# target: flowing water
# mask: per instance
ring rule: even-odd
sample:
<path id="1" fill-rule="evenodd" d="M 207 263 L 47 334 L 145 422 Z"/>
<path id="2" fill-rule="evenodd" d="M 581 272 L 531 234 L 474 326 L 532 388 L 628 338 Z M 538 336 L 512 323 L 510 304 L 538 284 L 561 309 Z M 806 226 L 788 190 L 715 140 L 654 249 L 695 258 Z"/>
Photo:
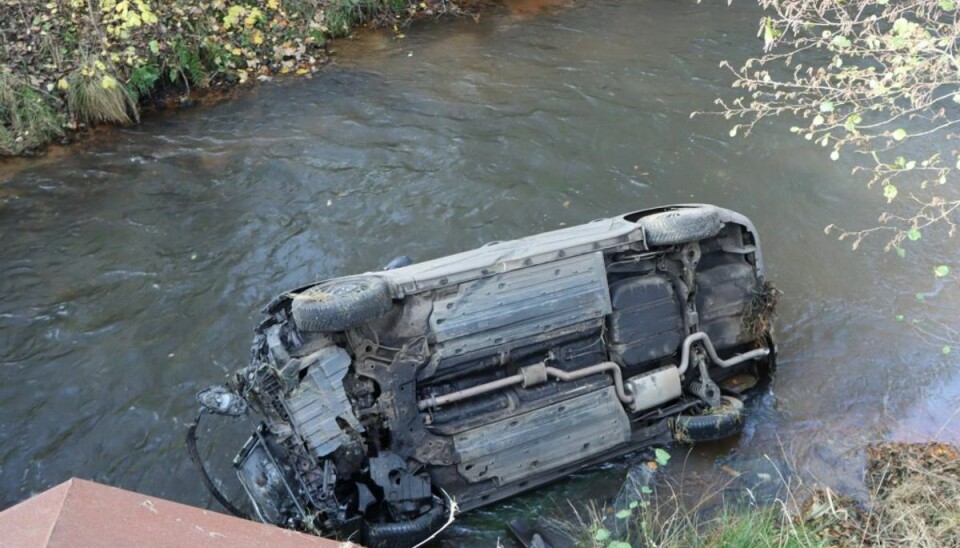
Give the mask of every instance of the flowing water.
<path id="1" fill-rule="evenodd" d="M 738 63 L 758 51 L 756 8 L 671 0 L 608 0 L 559 4 L 537 0 L 515 3 L 480 18 L 420 23 L 401 40 L 388 33 L 366 33 L 337 45 L 336 63 L 312 79 L 282 79 L 244 91 L 231 101 L 151 118 L 135 128 L 103 131 L 90 140 L 35 160 L 0 163 L 0 401 L 0 508 L 75 475 L 187 503 L 215 508 L 183 450 L 183 426 L 195 416 L 194 394 L 247 361 L 249 339 L 261 305 L 279 291 L 313 280 L 377 268 L 399 253 L 426 259 L 481 245 L 663 203 L 707 202 L 738 210 L 753 218 L 763 239 L 769 276 L 783 291 L 779 322 L 780 367 L 769 394 L 751 409 L 745 434 L 733 441 L 676 451 L 669 473 L 697 478 L 772 455 L 809 470 L 825 483 L 856 490 L 859 472 L 858 447 L 881 438 L 960 440 L 960 381 L 956 353 L 944 355 L 910 328 L 911 318 L 951 322 L 960 303 L 952 281 L 934 281 L 930 265 L 957 257 L 957 243 L 931 234 L 908 249 L 907 261 L 883 250 L 881 237 L 855 251 L 823 233 L 825 224 L 872 227 L 884 203 L 850 174 L 850 165 L 788 132 L 789 119 L 760 125 L 750 139 L 728 137 L 730 122 L 717 117 L 689 118 L 690 111 L 710 109 L 715 96 L 732 96 L 721 59 Z M 457 523 L 452 540 L 486 546 L 506 536 L 503 519 L 539 515 L 574 495 L 610 496 L 627 466 L 619 462 L 474 514 Z M 239 439 L 203 450 L 209 458 L 226 462 Z"/>

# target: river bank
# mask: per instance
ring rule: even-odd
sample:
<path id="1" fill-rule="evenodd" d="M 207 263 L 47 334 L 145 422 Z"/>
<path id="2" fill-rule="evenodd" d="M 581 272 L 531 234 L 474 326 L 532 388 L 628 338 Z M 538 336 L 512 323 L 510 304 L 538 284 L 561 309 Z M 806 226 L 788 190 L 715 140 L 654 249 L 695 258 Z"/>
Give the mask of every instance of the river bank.
<path id="1" fill-rule="evenodd" d="M 771 462 L 774 477 L 769 480 L 779 485 L 776 495 L 765 501 L 758 492 L 743 487 L 756 479 L 745 480 L 740 471 L 728 470 L 733 479 L 693 503 L 683 498 L 682 490 L 662 480 L 655 482 L 652 474 L 640 468 L 645 480 L 636 482 L 631 475 L 612 506 L 578 513 L 580 523 L 558 522 L 553 531 L 568 535 L 574 545 L 604 548 L 643 546 L 675 547 L 784 546 L 799 548 L 830 546 L 856 547 L 867 546 L 914 546 L 931 548 L 960 545 L 960 449 L 955 445 L 935 442 L 921 443 L 882 442 L 866 447 L 865 454 L 864 485 L 867 495 L 861 499 L 817 485 L 815 481 L 805 482 Z"/>
<path id="2" fill-rule="evenodd" d="M 466 14 L 457 3 L 442 0 L 262 0 L 189 2 L 182 0 L 163 2 L 144 0 L 13 0 L 0 7 L 0 157 L 35 153 L 51 143 L 69 141 L 98 124 L 126 125 L 138 122 L 142 112 L 169 107 L 236 86 L 282 74 L 311 75 L 328 61 L 327 40 L 349 35 L 356 26 L 391 27 L 398 36 L 403 26 L 414 18 Z"/>

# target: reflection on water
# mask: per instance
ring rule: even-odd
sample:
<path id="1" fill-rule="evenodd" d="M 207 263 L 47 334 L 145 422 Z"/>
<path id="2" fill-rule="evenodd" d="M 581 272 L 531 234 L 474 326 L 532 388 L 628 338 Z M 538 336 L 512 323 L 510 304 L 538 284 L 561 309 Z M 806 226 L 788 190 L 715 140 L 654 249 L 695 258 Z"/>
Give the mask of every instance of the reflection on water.
<path id="1" fill-rule="evenodd" d="M 959 303 L 950 285 L 924 304 L 911 297 L 931 288 L 931 249 L 956 257 L 956 243 L 923 241 L 930 247 L 909 249 L 910 262 L 868 245 L 855 252 L 823 235 L 827 223 L 871 226 L 882 204 L 876 195 L 850 180 L 849 165 L 827 161 L 824 152 L 788 134 L 789 120 L 762 126 L 751 140 L 727 138 L 727 121 L 688 115 L 727 92 L 728 78 L 717 66 L 721 59 L 741 60 L 755 51 L 756 10 L 737 6 L 610 0 L 557 7 L 554 2 L 517 1 L 513 11 L 472 20 L 423 23 L 401 40 L 374 32 L 338 44 L 339 62 L 315 79 L 281 81 L 246 91 L 234 101 L 151 119 L 136 128 L 111 130 L 50 157 L 2 165 L 0 193 L 0 284 L 0 350 L 5 381 L 0 386 L 0 507 L 75 475 L 193 504 L 213 506 L 182 450 L 183 426 L 194 413 L 193 394 L 244 362 L 258 308 L 276 292 L 315 279 L 374 268 L 399 253 L 422 259 L 656 204 L 693 201 L 714 203 L 744 212 L 755 221 L 764 240 L 769 275 L 785 293 L 779 322 L 780 368 L 770 395 L 750 410 L 746 435 L 735 441 L 695 448 L 682 465 L 691 476 L 712 474 L 718 458 L 734 468 L 766 454 L 785 454 L 829 484 L 856 484 L 856 449 L 872 439 L 929 436 L 960 442 L 960 385 L 955 370 L 957 352 L 944 357 L 894 317 L 949 319 Z M 625 465 L 619 462 L 464 518 L 454 539 L 487 545 L 504 536 L 503 518 L 544 512 L 585 491 L 602 497 L 614 490 Z M 204 452 L 225 462 L 234 446 L 226 444 Z"/>

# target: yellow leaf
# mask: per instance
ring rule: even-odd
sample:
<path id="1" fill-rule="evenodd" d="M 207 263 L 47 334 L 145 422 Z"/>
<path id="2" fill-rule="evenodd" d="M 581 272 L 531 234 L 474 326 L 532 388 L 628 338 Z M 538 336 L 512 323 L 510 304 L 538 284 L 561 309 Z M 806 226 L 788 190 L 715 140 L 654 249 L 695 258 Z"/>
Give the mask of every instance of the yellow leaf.
<path id="1" fill-rule="evenodd" d="M 253 32 L 251 39 L 252 43 L 256 45 L 261 45 L 264 41 L 264 36 L 262 32 L 258 29 Z"/>
<path id="2" fill-rule="evenodd" d="M 101 83 L 101 87 L 108 90 L 116 88 L 118 84 L 115 78 L 109 75 L 105 75 L 102 79 Z"/>
<path id="3" fill-rule="evenodd" d="M 97 69 L 103 71 L 106 69 L 105 64 L 98 60 L 96 60 L 94 64 Z"/>
<path id="4" fill-rule="evenodd" d="M 279 9 L 279 1 L 277 0 L 268 0 L 267 4 L 267 8 L 275 10 Z"/>
<path id="5" fill-rule="evenodd" d="M 300 68 L 302 69 L 298 69 L 296 72 L 297 75 L 302 75 L 306 74 L 310 72 L 309 69 L 305 68 Z"/>
<path id="6" fill-rule="evenodd" d="M 249 78 L 249 73 L 245 70 L 238 70 L 237 73 L 239 78 L 239 82 L 242 84 L 246 82 Z"/>
<path id="7" fill-rule="evenodd" d="M 263 13 L 257 8 L 252 8 L 244 20 L 244 25 L 247 29 L 253 27 L 256 23 L 265 19 Z"/>
<path id="8" fill-rule="evenodd" d="M 69 89 L 69 84 L 67 80 L 65 79 L 60 79 L 57 84 L 58 89 L 62 90 L 66 91 L 65 90 Z"/>

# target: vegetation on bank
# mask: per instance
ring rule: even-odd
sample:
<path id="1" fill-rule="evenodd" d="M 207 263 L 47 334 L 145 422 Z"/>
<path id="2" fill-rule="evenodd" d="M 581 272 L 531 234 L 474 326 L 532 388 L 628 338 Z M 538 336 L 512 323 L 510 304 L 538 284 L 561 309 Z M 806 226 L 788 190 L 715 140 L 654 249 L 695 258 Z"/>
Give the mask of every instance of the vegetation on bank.
<path id="1" fill-rule="evenodd" d="M 416 16 L 460 12 L 456 5 L 446 0 L 207 0 L 7 0 L 0 5 L 0 156 L 24 154 L 97 123 L 128 124 L 139 120 L 140 110 L 168 94 L 239 84 L 276 74 L 309 74 L 326 60 L 326 40 L 347 35 L 356 25 L 365 24 L 396 26 Z"/>
<path id="2" fill-rule="evenodd" d="M 723 490 L 708 495 L 695 504 L 685 501 L 678 489 L 643 487 L 625 507 L 615 512 L 607 509 L 590 511 L 576 524 L 567 523 L 563 528 L 575 536 L 577 545 L 600 548 L 675 547 L 824 547 L 900 546 L 923 547 L 960 546 L 960 451 L 956 446 L 939 443 L 912 444 L 883 443 L 868 447 L 865 483 L 870 494 L 866 501 L 857 501 L 826 488 L 817 489 L 804 497 L 801 485 L 784 484 L 785 496 L 771 507 L 732 501 L 724 497 Z"/>
<path id="3" fill-rule="evenodd" d="M 878 233 L 887 235 L 886 249 L 904 255 L 904 246 L 919 239 L 930 229 L 940 226 L 951 236 L 957 235 L 960 209 L 960 149 L 956 145 L 960 121 L 957 48 L 960 43 L 960 6 L 955 0 L 800 0 L 796 1 L 758 0 L 763 10 L 759 34 L 763 40 L 763 52 L 739 66 L 723 63 L 734 74 L 734 86 L 744 94 L 732 101 L 717 99 L 724 115 L 737 121 L 729 134 L 749 134 L 760 120 L 785 115 L 798 122 L 789 131 L 825 148 L 824 157 L 835 161 L 849 153 L 854 170 L 863 174 L 868 185 L 881 193 L 891 209 L 881 215 L 879 227 L 846 230 L 832 226 L 827 230 L 852 243 L 854 250 L 867 237 Z"/>

